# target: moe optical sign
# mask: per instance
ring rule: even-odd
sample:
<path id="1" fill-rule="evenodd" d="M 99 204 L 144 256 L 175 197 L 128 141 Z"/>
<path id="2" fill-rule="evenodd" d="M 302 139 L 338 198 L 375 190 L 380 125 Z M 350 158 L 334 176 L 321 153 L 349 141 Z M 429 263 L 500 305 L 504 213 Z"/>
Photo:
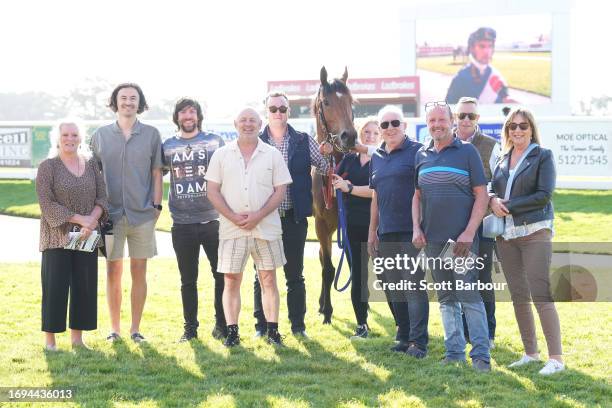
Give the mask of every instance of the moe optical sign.
<path id="1" fill-rule="evenodd" d="M 0 127 L 0 167 L 31 167 L 31 146 L 32 140 L 30 128 Z"/>

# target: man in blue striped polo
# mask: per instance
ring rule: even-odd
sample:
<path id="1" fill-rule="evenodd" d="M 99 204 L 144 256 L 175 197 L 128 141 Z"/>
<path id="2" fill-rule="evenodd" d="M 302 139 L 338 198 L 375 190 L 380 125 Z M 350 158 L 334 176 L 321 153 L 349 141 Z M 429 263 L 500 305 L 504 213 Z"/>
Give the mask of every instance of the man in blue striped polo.
<path id="1" fill-rule="evenodd" d="M 475 147 L 456 138 L 452 132 L 452 112 L 446 102 L 433 102 L 426 105 L 426 121 L 432 141 L 417 152 L 415 191 L 412 204 L 413 228 L 413 243 L 417 247 L 425 249 L 434 280 L 438 285 L 437 292 L 445 334 L 445 356 L 443 363 L 465 362 L 465 341 L 461 310 L 465 313 L 472 344 L 471 356 L 473 369 L 482 372 L 490 372 L 490 354 L 487 323 L 484 305 L 478 291 L 470 288 L 470 284 L 477 280 L 479 263 L 475 259 L 471 264 L 467 261 L 469 253 L 478 253 L 478 241 L 475 236 L 488 205 L 485 176 L 481 159 Z M 456 243 L 451 263 L 439 262 L 444 248 L 450 239 Z"/>

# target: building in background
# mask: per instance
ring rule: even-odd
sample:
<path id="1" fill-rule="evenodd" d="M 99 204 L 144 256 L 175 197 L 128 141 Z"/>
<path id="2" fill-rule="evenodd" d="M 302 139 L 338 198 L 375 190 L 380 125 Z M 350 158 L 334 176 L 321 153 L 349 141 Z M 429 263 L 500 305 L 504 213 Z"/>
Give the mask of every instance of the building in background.
<path id="1" fill-rule="evenodd" d="M 349 78 L 347 85 L 357 102 L 354 106 L 354 113 L 356 118 L 361 118 L 377 114 L 382 107 L 389 104 L 396 105 L 402 109 L 406 117 L 419 117 L 419 104 L 420 83 L 418 76 L 401 76 L 399 77 L 377 78 Z M 288 96 L 291 108 L 291 118 L 312 118 L 311 103 L 313 97 L 319 89 L 320 80 L 287 80 L 283 81 L 268 81 L 268 91 L 284 92 Z"/>

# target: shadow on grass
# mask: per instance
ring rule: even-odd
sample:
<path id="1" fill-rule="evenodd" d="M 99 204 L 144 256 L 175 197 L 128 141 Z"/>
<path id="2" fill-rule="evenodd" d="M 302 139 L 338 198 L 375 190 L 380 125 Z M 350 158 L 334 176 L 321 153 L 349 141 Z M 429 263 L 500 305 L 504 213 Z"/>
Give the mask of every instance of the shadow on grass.
<path id="1" fill-rule="evenodd" d="M 81 406 L 111 407 L 118 403 L 139 404 L 150 403 L 160 407 L 191 406 L 206 402 L 222 405 L 252 406 L 295 405 L 333 406 L 348 402 L 372 406 L 389 401 L 398 406 L 421 403 L 427 406 L 442 406 L 459 407 L 471 402 L 478 406 L 573 406 L 583 401 L 604 406 L 612 399 L 609 384 L 572 369 L 552 377 L 542 377 L 537 372 L 541 365 L 513 371 L 502 368 L 519 357 L 517 353 L 502 347 L 494 349 L 493 357 L 499 364 L 491 374 L 478 374 L 466 366 L 441 367 L 436 354 L 442 350 L 431 350 L 430 356 L 421 361 L 387 351 L 388 339 L 349 342 L 356 352 L 356 358 L 348 353 L 331 353 L 320 343 L 313 339 L 300 341 L 298 348 L 288 347 L 269 352 L 267 344 L 256 344 L 253 349 L 241 347 L 226 352 L 212 349 L 199 340 L 188 343 L 195 356 L 195 367 L 189 367 L 192 359 L 185 359 L 182 365 L 175 357 L 162 354 L 151 344 L 143 344 L 135 350 L 124 343 L 114 343 L 112 352 L 92 351 L 45 353 L 53 388 L 75 387 L 74 402 Z M 433 338 L 432 343 L 442 343 L 441 338 Z"/>
<path id="2" fill-rule="evenodd" d="M 351 345 L 357 354 L 369 364 L 382 365 L 390 371 L 384 389 L 389 390 L 401 390 L 407 395 L 415 396 L 426 405 L 463 406 L 470 401 L 476 401 L 478 406 L 550 406 L 573 407 L 587 401 L 609 407 L 612 400 L 612 388 L 606 382 L 568 367 L 563 373 L 552 376 L 543 376 L 538 373 L 545 363 L 536 364 L 512 370 L 506 368 L 510 363 L 519 359 L 521 354 L 499 344 L 491 353 L 493 371 L 489 375 L 474 372 L 470 365 L 442 366 L 440 362 L 444 355 L 444 340 L 442 336 L 430 336 L 428 354 L 424 360 L 418 360 L 404 354 L 400 354 L 390 351 L 395 335 L 395 322 L 391 316 L 384 316 L 374 310 L 370 309 L 369 317 L 383 327 L 387 334 L 382 337 L 352 340 Z M 335 317 L 332 326 L 342 337 L 350 336 L 354 322 L 350 319 Z M 456 403 L 449 405 L 448 398 Z M 468 344 L 465 349 L 469 351 L 471 346 Z M 430 306 L 430 313 L 434 312 L 434 308 Z M 406 373 L 410 373 L 408 382 Z"/>
<path id="3" fill-rule="evenodd" d="M 564 372 L 549 378 L 537 374 L 542 364 L 511 371 L 504 367 L 521 356 L 512 349 L 499 345 L 493 351 L 493 372 L 489 374 L 475 373 L 470 366 L 441 366 L 439 362 L 444 350 L 443 338 L 432 335 L 428 357 L 422 360 L 389 351 L 394 334 L 394 320 L 371 310 L 371 318 L 376 319 L 386 332 L 385 336 L 359 341 L 347 341 L 354 324 L 352 319 L 335 317 L 332 327 L 335 332 L 333 353 L 324 338 L 297 339 L 284 348 L 276 349 L 262 341 L 246 342 L 245 346 L 227 350 L 211 340 L 168 345 L 172 356 L 159 351 L 161 345 L 144 343 L 137 347 L 130 343 L 118 342 L 103 350 L 72 352 L 45 353 L 52 388 L 75 387 L 74 402 L 80 406 L 112 407 L 118 404 L 151 405 L 162 407 L 183 407 L 209 403 L 221 406 L 334 406 L 345 404 L 372 406 L 388 405 L 399 406 L 415 405 L 457 407 L 469 405 L 480 406 L 547 406 L 568 407 L 582 404 L 607 406 L 612 399 L 611 387 L 606 381 L 569 368 Z"/>

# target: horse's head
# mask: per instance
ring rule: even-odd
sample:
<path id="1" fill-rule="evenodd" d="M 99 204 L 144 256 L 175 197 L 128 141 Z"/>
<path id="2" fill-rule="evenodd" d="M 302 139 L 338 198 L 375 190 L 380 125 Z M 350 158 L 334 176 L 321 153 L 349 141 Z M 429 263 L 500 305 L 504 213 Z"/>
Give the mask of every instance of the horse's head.
<path id="1" fill-rule="evenodd" d="M 352 109 L 353 99 L 346 83 L 348 77 L 348 73 L 346 67 L 342 79 L 335 79 L 328 83 L 326 68 L 322 67 L 320 74 L 321 84 L 313 102 L 313 112 L 315 116 L 317 124 L 317 133 L 318 141 L 321 142 L 326 140 L 334 145 L 335 148 L 341 151 L 346 151 L 355 146 L 355 142 L 357 137 L 357 132 L 353 123 L 353 111 Z"/>

